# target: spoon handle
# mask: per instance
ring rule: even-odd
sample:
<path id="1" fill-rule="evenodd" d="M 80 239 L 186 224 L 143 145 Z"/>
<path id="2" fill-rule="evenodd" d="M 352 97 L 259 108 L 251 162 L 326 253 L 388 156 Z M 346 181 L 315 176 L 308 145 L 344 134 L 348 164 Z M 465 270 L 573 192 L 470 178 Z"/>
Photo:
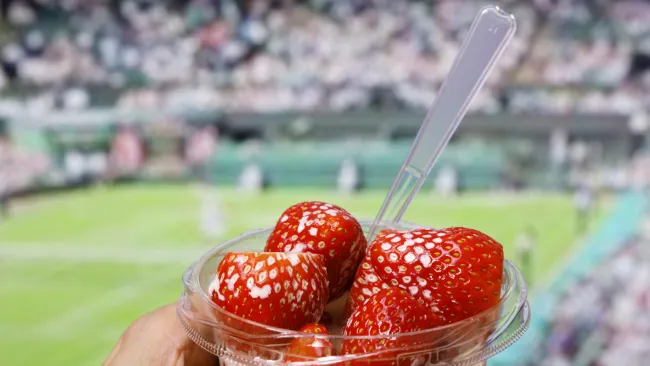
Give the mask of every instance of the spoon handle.
<path id="1" fill-rule="evenodd" d="M 516 25 L 514 17 L 495 6 L 487 6 L 480 11 L 475 19 L 455 61 L 450 70 L 424 120 L 405 161 L 381 207 L 368 234 L 368 241 L 372 242 L 380 224 L 394 225 L 400 221 L 406 210 L 431 171 L 435 163 L 466 113 L 470 102 L 480 89 L 498 59 L 514 34 Z"/>

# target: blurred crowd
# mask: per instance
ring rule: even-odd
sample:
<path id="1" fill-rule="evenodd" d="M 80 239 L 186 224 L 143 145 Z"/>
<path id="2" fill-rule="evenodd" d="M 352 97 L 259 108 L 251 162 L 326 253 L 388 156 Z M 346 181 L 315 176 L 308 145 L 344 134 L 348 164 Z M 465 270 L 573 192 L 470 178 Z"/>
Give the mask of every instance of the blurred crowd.
<path id="1" fill-rule="evenodd" d="M 515 86 L 508 92 L 510 99 L 509 107 L 514 111 L 530 111 L 546 113 L 613 113 L 630 114 L 648 110 L 650 103 L 648 92 L 650 88 L 649 58 L 650 50 L 650 2 L 635 0 L 618 1 L 559 1 L 553 6 L 549 6 L 546 20 L 540 29 L 530 52 L 517 70 L 513 82 Z"/>
<path id="2" fill-rule="evenodd" d="M 32 187 L 34 182 L 38 177 L 46 172 L 50 165 L 49 159 L 44 155 L 16 145 L 11 142 L 8 137 L 0 134 L 0 200 L 4 197 L 16 192 Z"/>
<path id="3" fill-rule="evenodd" d="M 490 2 L 479 0 L 441 0 L 433 2 L 398 0 L 289 0 L 279 1 L 197 0 L 177 1 L 129 0 L 14 0 L 2 3 L 6 25 L 0 28 L 1 61 L 0 90 L 18 86 L 35 89 L 27 102 L 29 110 L 48 110 L 54 108 L 80 109 L 95 103 L 97 87 L 116 91 L 119 107 L 216 108 L 228 111 L 339 110 L 373 107 L 428 107 L 457 53 L 477 10 Z M 625 112 L 634 109 L 650 84 L 644 73 L 629 79 L 633 55 L 643 47 L 649 4 L 641 1 L 536 0 L 506 2 L 507 10 L 515 14 L 518 24 L 517 35 L 471 108 L 491 114 L 503 110 L 554 112 Z M 603 3 L 608 17 L 605 21 L 591 3 Z M 5 98 L 4 108 L 25 107 Z"/>
<path id="4" fill-rule="evenodd" d="M 585 277 L 566 293 L 556 308 L 553 321 L 549 325 L 543 346 L 533 364 L 543 366 L 557 366 L 584 365 L 607 366 L 621 365 L 638 366 L 646 365 L 650 352 L 647 346 L 650 342 L 650 253 L 647 248 L 650 237 L 650 222 L 647 222 L 642 236 L 631 241 L 622 251 Z"/>

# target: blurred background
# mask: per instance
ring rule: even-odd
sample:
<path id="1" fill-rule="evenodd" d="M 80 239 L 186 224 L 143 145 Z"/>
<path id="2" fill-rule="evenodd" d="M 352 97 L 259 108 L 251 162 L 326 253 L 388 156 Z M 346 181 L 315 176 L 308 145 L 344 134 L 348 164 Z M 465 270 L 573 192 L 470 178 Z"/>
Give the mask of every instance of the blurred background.
<path id="1" fill-rule="evenodd" d="M 3 365 L 99 365 L 128 325 L 141 314 L 179 298 L 182 271 L 209 248 L 248 229 L 272 226 L 285 208 L 302 200 L 325 200 L 343 206 L 358 217 L 374 217 L 479 8 L 491 3 L 477 0 L 419 1 L 383 0 L 0 0 L 0 279 L 0 353 Z M 520 265 L 531 288 L 533 322 L 524 339 L 490 361 L 490 365 L 647 365 L 650 352 L 650 224 L 646 193 L 650 177 L 650 158 L 647 145 L 650 101 L 650 1 L 636 0 L 494 0 L 517 17 L 518 32 L 406 216 L 406 220 L 435 227 L 462 225 L 483 230 L 505 246 L 506 256 Z"/>

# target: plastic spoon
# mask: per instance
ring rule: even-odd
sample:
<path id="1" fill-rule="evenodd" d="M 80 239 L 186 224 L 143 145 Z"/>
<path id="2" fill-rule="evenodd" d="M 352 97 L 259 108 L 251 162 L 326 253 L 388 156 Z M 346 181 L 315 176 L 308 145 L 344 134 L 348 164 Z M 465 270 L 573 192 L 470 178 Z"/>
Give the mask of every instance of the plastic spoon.
<path id="1" fill-rule="evenodd" d="M 372 241 L 380 224 L 394 225 L 400 221 L 406 210 L 428 176 L 441 153 L 466 113 L 471 101 L 480 89 L 498 59 L 514 34 L 516 25 L 514 17 L 495 6 L 489 6 L 480 10 L 472 25 L 463 45 L 424 120 L 405 161 L 381 207 L 379 212 L 368 234 L 368 242 Z"/>

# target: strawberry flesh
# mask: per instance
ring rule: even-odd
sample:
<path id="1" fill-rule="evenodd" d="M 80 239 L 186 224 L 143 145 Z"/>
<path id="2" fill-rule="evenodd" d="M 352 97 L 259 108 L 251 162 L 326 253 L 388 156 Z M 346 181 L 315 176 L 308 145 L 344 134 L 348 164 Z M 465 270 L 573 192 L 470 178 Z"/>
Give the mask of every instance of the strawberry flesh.
<path id="1" fill-rule="evenodd" d="M 357 307 L 365 302 L 368 298 L 382 290 L 390 287 L 376 272 L 372 264 L 370 254 L 367 254 L 360 265 L 351 288 L 349 296 L 345 305 L 344 315 L 347 319 Z"/>

